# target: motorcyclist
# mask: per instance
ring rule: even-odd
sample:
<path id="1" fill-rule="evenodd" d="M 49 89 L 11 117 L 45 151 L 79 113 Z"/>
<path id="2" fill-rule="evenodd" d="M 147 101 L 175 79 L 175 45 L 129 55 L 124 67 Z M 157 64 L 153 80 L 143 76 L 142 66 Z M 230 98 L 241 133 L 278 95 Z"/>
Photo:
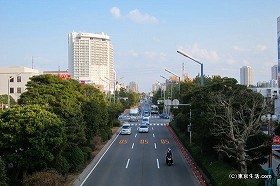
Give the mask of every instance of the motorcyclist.
<path id="1" fill-rule="evenodd" d="M 173 159 L 172 152 L 170 148 L 168 148 L 166 156 L 166 163 L 168 160 L 167 159 L 168 157 L 171 158 L 171 162 L 173 165 Z"/>
<path id="2" fill-rule="evenodd" d="M 168 148 L 167 153 L 168 158 L 170 155 L 172 158 L 172 152 L 170 148 Z"/>

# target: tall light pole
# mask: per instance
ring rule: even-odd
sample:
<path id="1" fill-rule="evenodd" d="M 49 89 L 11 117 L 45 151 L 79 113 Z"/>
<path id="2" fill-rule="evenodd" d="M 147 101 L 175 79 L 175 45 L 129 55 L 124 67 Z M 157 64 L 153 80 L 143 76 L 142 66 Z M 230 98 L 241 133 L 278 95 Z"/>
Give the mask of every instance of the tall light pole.
<path id="1" fill-rule="evenodd" d="M 115 94 L 116 90 L 116 84 L 117 80 L 112 80 L 106 77 L 105 77 L 109 82 L 114 82 L 114 104 L 116 102 L 116 98 Z M 110 83 L 109 84 L 109 92 L 110 90 Z M 125 77 L 121 77 L 119 80 L 123 78 Z"/>
<path id="2" fill-rule="evenodd" d="M 108 93 L 109 97 L 109 101 L 111 102 L 110 89 L 110 82 L 108 82 L 104 80 L 101 78 L 100 77 L 101 80 L 109 85 L 109 89 Z"/>
<path id="3" fill-rule="evenodd" d="M 166 68 L 165 67 L 165 71 L 166 71 L 175 76 L 178 77 L 179 81 L 178 86 L 178 92 L 180 96 L 180 76 L 179 76 L 176 74 L 172 72 Z"/>
<path id="4" fill-rule="evenodd" d="M 159 76 L 165 79 L 169 82 L 171 82 L 171 92 L 170 90 L 171 96 L 171 101 L 172 99 L 172 92 L 173 94 L 172 89 L 173 89 L 172 84 L 173 84 L 171 80 L 161 75 Z"/>
<path id="5" fill-rule="evenodd" d="M 200 74 L 201 78 L 200 76 L 201 80 L 200 78 L 201 84 L 202 87 L 204 84 L 204 80 L 203 67 L 203 63 L 200 62 L 191 56 L 179 50 L 177 50 L 178 53 L 188 58 L 201 65 L 201 76 Z"/>

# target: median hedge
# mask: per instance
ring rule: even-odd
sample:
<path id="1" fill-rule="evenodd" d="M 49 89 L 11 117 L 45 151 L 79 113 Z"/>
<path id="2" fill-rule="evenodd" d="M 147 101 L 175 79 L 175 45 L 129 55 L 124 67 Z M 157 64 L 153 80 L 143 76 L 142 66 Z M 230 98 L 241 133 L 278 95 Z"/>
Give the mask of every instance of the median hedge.
<path id="1" fill-rule="evenodd" d="M 257 179 L 253 178 L 243 179 L 234 179 L 228 177 L 232 174 L 237 175 L 239 174 L 238 170 L 235 169 L 225 162 L 221 161 L 219 161 L 217 157 L 213 157 L 215 156 L 209 154 L 209 156 L 204 154 L 202 156 L 200 146 L 196 145 L 195 143 L 189 144 L 189 137 L 178 129 L 174 123 L 173 121 L 170 126 L 176 134 L 182 143 L 191 155 L 193 158 L 195 162 L 200 168 L 206 176 L 208 181 L 209 181 L 209 184 L 217 186 L 225 186 L 223 185 L 232 186 L 237 186 L 235 185 L 244 186 L 263 186 L 265 182 L 265 179 Z M 260 175 L 265 175 L 268 173 L 260 167 L 258 170 L 254 170 L 253 175 L 257 173 Z"/>

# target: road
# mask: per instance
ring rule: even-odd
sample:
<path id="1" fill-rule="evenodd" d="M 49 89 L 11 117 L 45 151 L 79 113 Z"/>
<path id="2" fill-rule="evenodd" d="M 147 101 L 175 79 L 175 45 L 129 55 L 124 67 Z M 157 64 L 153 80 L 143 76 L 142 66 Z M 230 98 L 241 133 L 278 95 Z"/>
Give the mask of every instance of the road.
<path id="1" fill-rule="evenodd" d="M 137 128 L 140 124 L 141 121 L 137 122 L 131 122 L 132 126 L 132 135 L 117 135 L 111 145 L 107 149 L 85 179 L 80 185 L 89 186 L 151 186 L 155 185 L 168 186 L 199 185 L 199 183 L 191 169 L 167 129 L 168 120 L 158 118 L 158 116 L 151 116 L 149 129 L 149 133 L 138 133 Z M 165 160 L 165 156 L 167 148 L 171 148 L 173 153 L 174 161 L 174 165 L 170 166 L 166 165 Z"/>

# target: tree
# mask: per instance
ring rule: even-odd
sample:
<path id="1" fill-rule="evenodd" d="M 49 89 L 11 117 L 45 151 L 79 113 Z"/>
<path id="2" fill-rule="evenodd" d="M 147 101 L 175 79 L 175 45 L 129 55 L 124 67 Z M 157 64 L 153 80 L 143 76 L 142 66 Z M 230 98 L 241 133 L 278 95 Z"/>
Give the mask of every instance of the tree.
<path id="1" fill-rule="evenodd" d="M 8 95 L 6 94 L 4 95 L 0 95 L 0 104 L 8 104 Z M 10 103 L 11 105 L 15 105 L 16 103 L 16 101 L 12 98 L 14 97 L 10 96 Z"/>
<path id="2" fill-rule="evenodd" d="M 85 134 L 85 125 L 81 108 L 82 104 L 81 100 L 83 96 L 79 90 L 81 86 L 78 81 L 70 79 L 65 80 L 55 75 L 46 74 L 44 75 L 32 76 L 26 86 L 27 92 L 22 93 L 18 101 L 19 104 L 24 105 L 37 104 L 46 106 L 49 111 L 54 113 L 59 116 L 66 125 L 67 143 L 70 148 L 73 145 L 78 145 L 82 144 L 86 141 Z"/>
<path id="3" fill-rule="evenodd" d="M 86 122 L 86 131 L 87 139 L 88 141 L 92 140 L 92 137 L 97 135 L 101 135 L 101 131 L 105 128 L 107 128 L 109 119 L 107 108 L 109 103 L 106 100 L 105 96 L 97 89 L 91 86 L 87 85 L 83 85 L 82 87 L 81 85 L 81 92 L 86 95 L 83 100 L 82 103 L 82 110 L 85 122 Z"/>
<path id="4" fill-rule="evenodd" d="M 23 107 L 17 106 L 5 111 L 0 116 L 1 120 L 0 127 L 1 138 L 0 139 L 0 155 L 6 163 L 12 164 L 13 178 L 17 179 L 22 172 L 23 177 L 26 175 L 27 171 L 33 171 L 42 169 L 50 166 L 56 155 L 61 149 L 65 141 L 65 130 L 63 123 L 58 116 L 50 112 L 38 105 L 28 105 Z"/>
<path id="5" fill-rule="evenodd" d="M 211 93 L 211 104 L 208 104 L 208 108 L 212 115 L 212 119 L 213 123 L 211 129 L 211 134 L 220 138 L 220 142 L 214 147 L 219 153 L 225 153 L 229 158 L 233 158 L 239 168 L 241 173 L 247 173 L 247 163 L 253 161 L 259 160 L 264 157 L 265 154 L 253 153 L 268 148 L 270 140 L 263 138 L 256 143 L 251 142 L 248 146 L 249 139 L 262 134 L 262 129 L 261 116 L 267 111 L 264 107 L 264 100 L 261 94 L 253 92 L 247 89 L 243 90 L 238 89 L 232 90 L 232 87 L 228 87 L 221 91 Z M 254 155 L 249 157 L 248 154 Z"/>
<path id="6" fill-rule="evenodd" d="M 3 186 L 8 186 L 8 178 L 6 174 L 6 170 L 4 161 L 0 159 L 0 185 Z"/>

